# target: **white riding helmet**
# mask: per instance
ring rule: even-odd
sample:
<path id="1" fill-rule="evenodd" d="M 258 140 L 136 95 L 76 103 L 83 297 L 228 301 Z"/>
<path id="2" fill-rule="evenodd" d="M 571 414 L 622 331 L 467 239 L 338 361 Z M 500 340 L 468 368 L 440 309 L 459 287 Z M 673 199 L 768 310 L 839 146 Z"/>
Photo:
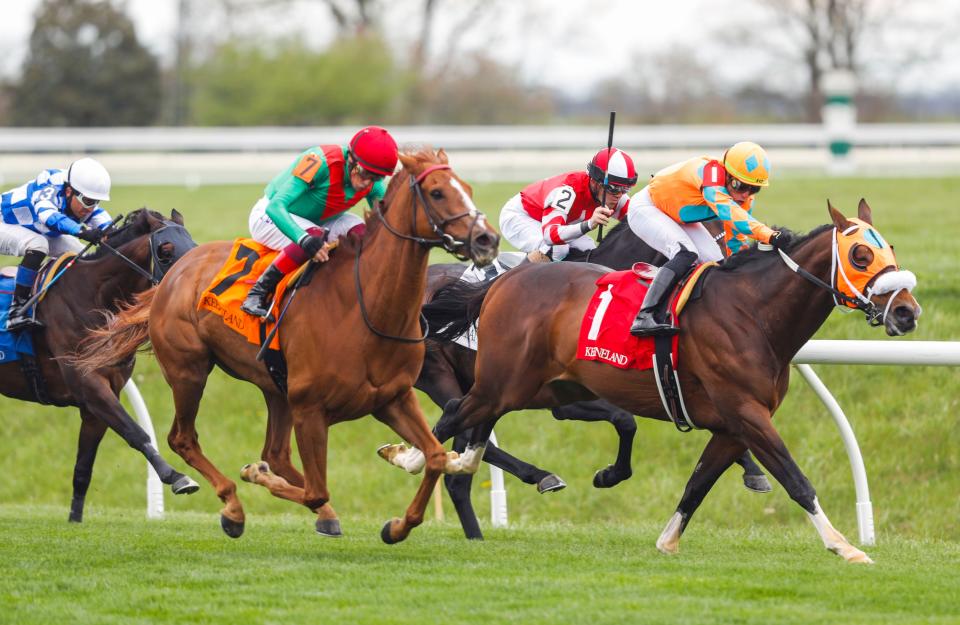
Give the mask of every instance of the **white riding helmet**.
<path id="1" fill-rule="evenodd" d="M 70 166 L 67 173 L 67 183 L 84 197 L 102 201 L 110 200 L 109 194 L 111 186 L 111 180 L 109 174 L 102 164 L 92 158 L 87 157 L 74 161 Z"/>

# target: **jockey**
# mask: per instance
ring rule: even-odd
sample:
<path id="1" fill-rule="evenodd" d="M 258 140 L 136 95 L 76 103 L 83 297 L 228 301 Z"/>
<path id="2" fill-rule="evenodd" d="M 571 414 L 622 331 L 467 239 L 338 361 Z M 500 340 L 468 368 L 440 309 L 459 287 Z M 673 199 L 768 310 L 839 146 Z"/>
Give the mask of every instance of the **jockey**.
<path id="1" fill-rule="evenodd" d="M 16 274 L 15 287 L 5 329 L 12 331 L 41 326 L 40 322 L 32 319 L 22 307 L 30 297 L 33 283 L 44 258 L 49 254 L 57 256 L 67 252 L 81 252 L 85 246 L 78 239 L 93 243 L 99 242 L 103 232 L 111 223 L 111 217 L 98 204 L 109 199 L 111 180 L 108 172 L 99 162 L 91 158 L 82 158 L 73 162 L 67 170 L 45 169 L 33 180 L 0 195 L 0 208 L 3 220 L 0 224 L 0 254 L 23 257 Z"/>
<path id="2" fill-rule="evenodd" d="M 630 331 L 635 336 L 676 333 L 677 329 L 665 320 L 666 305 L 671 291 L 698 259 L 702 262 L 718 261 L 724 258 L 718 245 L 700 222 L 719 219 L 723 222 L 726 245 L 731 254 L 745 248 L 747 237 L 778 247 L 780 234 L 752 217 L 754 195 L 769 184 L 770 166 L 766 152 L 757 143 L 739 142 L 728 149 L 720 161 L 707 157 L 697 157 L 670 166 L 656 173 L 649 184 L 631 198 L 627 222 L 635 234 L 653 248 L 668 258 L 668 262 L 659 270 L 647 293 Z"/>
<path id="3" fill-rule="evenodd" d="M 561 260 L 569 253 L 569 249 L 590 250 L 596 247 L 595 241 L 586 234 L 601 225 L 607 224 L 612 215 L 621 220 L 626 215 L 629 205 L 628 191 L 637 182 L 637 174 L 631 156 L 615 148 L 604 149 L 596 153 L 585 170 L 565 173 L 530 184 L 506 203 L 500 213 L 500 228 L 504 238 L 519 250 L 528 253 L 528 258 L 534 261 Z M 601 206 L 605 181 L 606 185 L 605 205 Z"/>
<path id="4" fill-rule="evenodd" d="M 282 251 L 254 285 L 241 306 L 242 310 L 252 315 L 263 317 L 269 312 L 269 301 L 281 279 L 311 258 L 320 263 L 328 260 L 329 242 L 325 243 L 324 227 L 331 242 L 351 232 L 363 233 L 364 223 L 361 217 L 345 212 L 364 198 L 371 207 L 385 196 L 384 177 L 392 174 L 398 161 L 397 143 L 385 129 L 370 125 L 356 133 L 347 146 L 327 145 L 313 147 L 300 154 L 289 167 L 266 186 L 264 196 L 254 206 L 249 218 L 249 227 L 253 239 L 271 249 Z"/>

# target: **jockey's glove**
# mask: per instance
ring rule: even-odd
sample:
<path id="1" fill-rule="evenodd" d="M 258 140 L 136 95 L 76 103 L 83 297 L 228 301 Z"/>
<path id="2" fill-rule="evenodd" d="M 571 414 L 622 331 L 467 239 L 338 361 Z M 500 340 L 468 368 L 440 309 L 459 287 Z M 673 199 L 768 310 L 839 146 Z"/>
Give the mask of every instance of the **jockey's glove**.
<path id="1" fill-rule="evenodd" d="M 781 249 L 785 249 L 786 245 L 786 238 L 783 236 L 781 231 L 774 231 L 769 240 L 769 244 L 774 248 L 779 250 Z"/>
<path id="2" fill-rule="evenodd" d="M 76 236 L 81 239 L 90 243 L 96 244 L 99 243 L 103 235 L 103 231 L 97 228 L 92 228 L 85 225 Z"/>
<path id="3" fill-rule="evenodd" d="M 308 233 L 299 238 L 298 244 L 308 255 L 312 259 L 322 248 L 324 244 L 324 238 L 315 236 Z"/>

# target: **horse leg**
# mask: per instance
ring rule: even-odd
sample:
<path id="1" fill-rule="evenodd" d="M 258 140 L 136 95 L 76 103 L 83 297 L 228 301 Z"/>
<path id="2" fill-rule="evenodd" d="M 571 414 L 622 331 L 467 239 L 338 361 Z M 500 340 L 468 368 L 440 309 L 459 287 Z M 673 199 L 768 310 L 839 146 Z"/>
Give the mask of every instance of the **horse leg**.
<path id="1" fill-rule="evenodd" d="M 764 408 L 757 406 L 744 416 L 745 423 L 743 437 L 748 446 L 762 464 L 787 491 L 790 497 L 804 508 L 827 549 L 839 555 L 849 562 L 860 563 L 873 563 L 864 552 L 850 544 L 842 534 L 834 528 L 821 508 L 812 485 L 796 464 L 772 423 L 769 413 Z"/>
<path id="2" fill-rule="evenodd" d="M 619 437 L 617 458 L 614 463 L 594 473 L 593 485 L 597 488 L 610 488 L 631 477 L 632 473 L 631 461 L 633 441 L 637 430 L 635 419 L 632 414 L 604 400 L 594 400 L 574 403 L 552 409 L 553 417 L 559 420 L 577 420 L 590 422 L 599 421 L 608 421 L 613 425 Z"/>
<path id="3" fill-rule="evenodd" d="M 482 540 L 483 536 L 479 524 L 477 516 L 473 508 L 470 496 L 473 475 L 467 474 L 444 474 L 444 483 L 457 514 L 465 535 L 467 539 Z M 460 453 L 464 451 L 469 440 L 469 431 L 454 437 L 453 451 Z"/>
<path id="4" fill-rule="evenodd" d="M 536 485 L 540 494 L 561 490 L 567 485 L 559 476 L 513 456 L 487 440 L 483 457 L 483 461 L 491 465 L 495 466 L 516 477 L 527 484 Z"/>
<path id="5" fill-rule="evenodd" d="M 714 433 L 702 453 L 686 486 L 678 507 L 657 541 L 656 546 L 663 553 L 673 554 L 678 551 L 680 537 L 691 517 L 720 475 L 732 465 L 736 458 L 742 455 L 746 447 L 741 441 L 727 434 Z"/>
<path id="6" fill-rule="evenodd" d="M 92 476 L 93 466 L 99 445 L 107 428 L 107 424 L 84 409 L 80 409 L 80 413 L 82 421 L 79 434 L 77 454 L 73 477 L 73 492 L 71 506 L 68 520 L 79 524 L 82 520 L 85 498 Z"/>
<path id="7" fill-rule="evenodd" d="M 292 463 L 290 441 L 293 424 L 291 413 L 286 398 L 274 392 L 263 392 L 268 410 L 267 427 L 264 446 L 261 455 L 262 462 L 245 465 L 241 471 L 241 476 L 244 480 L 266 486 L 275 496 L 302 503 L 304 480 L 303 476 Z M 317 514 L 324 523 L 318 522 L 317 532 L 324 536 L 339 537 L 342 533 L 337 514 L 328 502 L 321 507 Z M 288 491 L 288 486 L 297 487 L 298 491 Z"/>
<path id="8" fill-rule="evenodd" d="M 760 467 L 754 461 L 749 451 L 745 451 L 736 461 L 744 470 L 742 477 L 744 487 L 753 492 L 762 493 L 767 493 L 772 490 L 772 486 Z"/>
<path id="9" fill-rule="evenodd" d="M 412 529 L 422 523 L 424 512 L 437 480 L 442 472 L 450 472 L 452 463 L 442 446 L 432 434 L 418 403 L 412 388 L 373 413 L 376 418 L 390 427 L 400 436 L 422 451 L 427 461 L 423 479 L 413 500 L 407 510 L 403 519 L 395 518 L 385 524 L 381 532 L 381 537 L 386 543 L 391 544 L 404 540 Z"/>
<path id="10" fill-rule="evenodd" d="M 143 429 L 125 410 L 107 379 L 98 375 L 81 376 L 74 370 L 62 366 L 61 371 L 68 384 L 79 390 L 83 400 L 83 409 L 94 415 L 114 431 L 133 449 L 141 453 L 157 473 L 163 483 L 170 485 L 173 494 L 189 494 L 197 491 L 199 487 L 193 479 L 177 471 L 161 456 L 150 440 L 149 436 Z"/>
<path id="11" fill-rule="evenodd" d="M 166 347 L 155 341 L 155 347 L 162 372 L 173 393 L 175 414 L 168 437 L 168 444 L 182 459 L 199 472 L 212 485 L 225 507 L 221 511 L 221 527 L 230 538 L 238 538 L 243 534 L 245 523 L 245 514 L 236 492 L 236 484 L 222 473 L 203 453 L 199 442 L 195 424 L 200 402 L 209 372 L 209 359 L 200 354 L 184 351 L 170 351 L 169 361 L 165 356 Z"/>

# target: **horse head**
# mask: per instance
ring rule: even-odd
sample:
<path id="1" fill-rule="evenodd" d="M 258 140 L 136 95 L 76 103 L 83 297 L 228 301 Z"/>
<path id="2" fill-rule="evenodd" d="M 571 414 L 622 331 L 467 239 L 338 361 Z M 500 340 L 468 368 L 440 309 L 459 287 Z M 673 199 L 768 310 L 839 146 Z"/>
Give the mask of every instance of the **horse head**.
<path id="1" fill-rule="evenodd" d="M 899 336 L 914 330 L 922 309 L 911 292 L 916 285 L 916 276 L 911 272 L 900 268 L 895 257 L 893 247 L 887 243 L 873 226 L 871 208 L 864 199 L 860 199 L 857 219 L 848 219 L 828 202 L 828 209 L 835 227 L 833 249 L 835 270 L 832 278 L 834 285 L 846 298 L 842 301 L 847 307 L 864 309 L 872 326 L 883 324 L 888 335 Z"/>
<path id="2" fill-rule="evenodd" d="M 105 243 L 130 259 L 140 267 L 148 269 L 154 282 L 158 282 L 174 263 L 191 249 L 197 246 L 184 226 L 183 216 L 174 208 L 169 219 L 157 212 L 143 208 L 129 214 L 118 226 L 112 229 L 104 238 Z M 88 258 L 99 258 L 105 254 L 102 248 Z"/>
<path id="3" fill-rule="evenodd" d="M 435 153 L 431 150 L 422 150 L 412 153 L 403 151 L 399 157 L 413 193 L 413 215 L 412 234 L 423 243 L 440 246 L 458 257 L 472 260 L 479 266 L 486 266 L 496 257 L 500 235 L 488 224 L 485 214 L 478 210 L 472 199 L 472 188 L 456 174 L 449 164 L 445 151 L 441 149 Z M 420 205 L 426 218 L 419 221 L 415 215 Z"/>

